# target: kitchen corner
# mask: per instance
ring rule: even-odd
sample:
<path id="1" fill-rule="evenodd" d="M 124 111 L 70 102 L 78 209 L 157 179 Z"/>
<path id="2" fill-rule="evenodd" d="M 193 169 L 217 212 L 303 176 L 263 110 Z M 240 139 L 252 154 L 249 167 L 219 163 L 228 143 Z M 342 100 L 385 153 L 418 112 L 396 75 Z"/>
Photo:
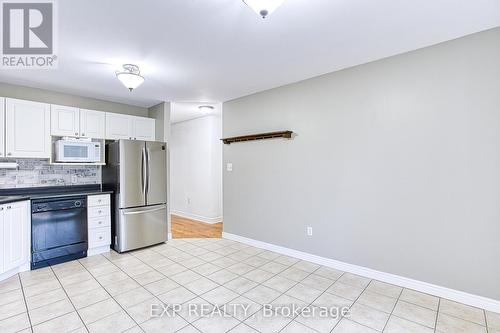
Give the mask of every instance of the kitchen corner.
<path id="1" fill-rule="evenodd" d="M 28 187 L 24 188 L 0 189 L 0 217 L 4 241 L 9 244 L 3 254 L 3 262 L 0 268 L 0 278 L 6 278 L 21 271 L 43 267 L 96 254 L 110 251 L 111 235 L 111 197 L 112 191 L 102 191 L 100 183 L 91 185 L 63 186 Z"/>

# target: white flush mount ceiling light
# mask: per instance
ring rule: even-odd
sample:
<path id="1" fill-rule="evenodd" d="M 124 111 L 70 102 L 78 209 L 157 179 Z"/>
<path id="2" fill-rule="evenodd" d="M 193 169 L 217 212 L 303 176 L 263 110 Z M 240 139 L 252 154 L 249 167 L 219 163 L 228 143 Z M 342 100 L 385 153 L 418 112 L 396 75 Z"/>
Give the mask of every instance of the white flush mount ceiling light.
<path id="1" fill-rule="evenodd" d="M 282 5 L 285 0 L 243 0 L 243 2 L 263 18 L 265 18 L 272 13 L 280 6 Z"/>
<path id="2" fill-rule="evenodd" d="M 210 105 L 202 105 L 198 106 L 198 109 L 204 113 L 205 114 L 207 114 L 211 113 L 214 109 L 214 107 Z"/>
<path id="3" fill-rule="evenodd" d="M 131 91 L 135 89 L 141 85 L 145 81 L 144 77 L 140 75 L 140 71 L 138 65 L 128 64 L 123 64 L 123 71 L 119 72 L 115 72 L 117 77 L 124 85 L 127 88 Z"/>

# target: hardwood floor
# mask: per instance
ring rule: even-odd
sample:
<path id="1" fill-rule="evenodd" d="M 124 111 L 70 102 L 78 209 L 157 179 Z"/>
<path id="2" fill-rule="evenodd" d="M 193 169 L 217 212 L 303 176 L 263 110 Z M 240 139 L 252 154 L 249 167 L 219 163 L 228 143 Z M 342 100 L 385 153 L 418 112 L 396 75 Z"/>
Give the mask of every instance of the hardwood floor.
<path id="1" fill-rule="evenodd" d="M 171 215 L 172 229 L 172 236 L 175 240 L 175 238 L 222 238 L 222 227 L 223 223 L 209 224 L 192 220 L 175 215 Z"/>

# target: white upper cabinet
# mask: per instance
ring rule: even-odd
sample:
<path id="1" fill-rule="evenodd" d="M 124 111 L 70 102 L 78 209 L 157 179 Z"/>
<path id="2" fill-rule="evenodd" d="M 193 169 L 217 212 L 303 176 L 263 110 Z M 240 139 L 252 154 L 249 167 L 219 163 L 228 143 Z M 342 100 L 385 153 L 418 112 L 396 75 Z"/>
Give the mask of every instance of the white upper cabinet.
<path id="1" fill-rule="evenodd" d="M 80 109 L 80 136 L 85 137 L 100 139 L 105 139 L 105 112 L 96 111 L 92 110 Z"/>
<path id="2" fill-rule="evenodd" d="M 151 118 L 133 116 L 113 113 L 106 113 L 106 139 L 115 140 L 121 139 L 155 141 L 155 120 Z"/>
<path id="3" fill-rule="evenodd" d="M 7 98 L 5 105 L 5 134 L 6 146 L 5 152 L 7 157 L 32 158 L 50 158 L 50 105 L 48 104 Z"/>
<path id="4" fill-rule="evenodd" d="M 139 117 L 133 117 L 133 138 L 137 140 L 154 141 L 155 139 L 155 120 L 151 118 Z"/>
<path id="5" fill-rule="evenodd" d="M 96 111 L 64 106 L 51 105 L 51 135 L 56 136 L 84 137 L 100 139 L 104 139 L 105 135 L 105 112 Z"/>
<path id="6" fill-rule="evenodd" d="M 51 105 L 51 135 L 58 136 L 80 136 L 80 109 L 72 107 L 55 105 Z"/>
<path id="7" fill-rule="evenodd" d="M 3 251 L 2 255 L 3 259 L 3 271 L 6 272 L 29 262 L 30 237 L 29 218 L 29 201 L 21 201 L 0 206 L 3 223 Z"/>
<path id="8" fill-rule="evenodd" d="M 1 158 L 5 157 L 5 98 L 0 97 L 0 158 Z"/>
<path id="9" fill-rule="evenodd" d="M 126 115 L 119 114 L 113 113 L 106 113 L 105 129 L 106 135 L 106 139 L 114 140 L 125 139 L 132 139 L 132 124 L 131 117 Z"/>

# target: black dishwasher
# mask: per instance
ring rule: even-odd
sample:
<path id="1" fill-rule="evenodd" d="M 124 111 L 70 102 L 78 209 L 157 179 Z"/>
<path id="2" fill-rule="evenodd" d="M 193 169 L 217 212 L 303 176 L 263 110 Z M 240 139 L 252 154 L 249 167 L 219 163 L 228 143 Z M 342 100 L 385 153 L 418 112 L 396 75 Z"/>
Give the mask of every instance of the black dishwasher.
<path id="1" fill-rule="evenodd" d="M 88 248 L 87 221 L 87 201 L 86 196 L 76 196 L 72 197 L 61 197 L 32 200 L 32 256 L 31 269 L 35 269 L 76 259 L 86 257 Z"/>

